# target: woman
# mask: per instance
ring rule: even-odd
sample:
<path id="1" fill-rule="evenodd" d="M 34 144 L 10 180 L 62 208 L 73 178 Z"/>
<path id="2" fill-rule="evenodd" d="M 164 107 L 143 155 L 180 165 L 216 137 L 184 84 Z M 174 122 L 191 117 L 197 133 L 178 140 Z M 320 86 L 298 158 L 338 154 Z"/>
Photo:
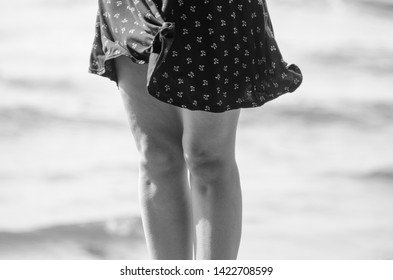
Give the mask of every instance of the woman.
<path id="1" fill-rule="evenodd" d="M 265 1 L 261 0 L 99 0 L 95 39 L 90 61 L 89 72 L 107 77 L 116 82 L 122 96 L 135 141 L 139 152 L 139 188 L 142 218 L 149 253 L 152 259 L 236 259 L 240 242 L 242 219 L 242 202 L 238 170 L 235 158 L 236 129 L 241 108 L 257 107 L 285 93 L 294 91 L 301 84 L 302 76 L 298 67 L 284 62 L 274 38 L 273 31 Z"/>

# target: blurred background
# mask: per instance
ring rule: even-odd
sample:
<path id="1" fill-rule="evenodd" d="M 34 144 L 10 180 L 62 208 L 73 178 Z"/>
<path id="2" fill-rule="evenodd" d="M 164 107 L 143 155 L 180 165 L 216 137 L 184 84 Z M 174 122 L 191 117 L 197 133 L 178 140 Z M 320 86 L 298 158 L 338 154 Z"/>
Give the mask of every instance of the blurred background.
<path id="1" fill-rule="evenodd" d="M 258 109 L 243 110 L 238 130 L 237 155 L 241 175 L 244 204 L 244 227 L 239 259 L 393 259 L 393 31 L 393 0 L 272 0 L 268 3 L 280 48 L 286 62 L 298 64 L 304 73 L 304 82 L 297 92 L 288 94 Z M 109 80 L 86 73 L 93 39 L 97 1 L 35 0 L 1 1 L 0 27 L 0 259 L 148 259 L 140 219 L 137 195 L 137 155 L 116 85 Z"/>

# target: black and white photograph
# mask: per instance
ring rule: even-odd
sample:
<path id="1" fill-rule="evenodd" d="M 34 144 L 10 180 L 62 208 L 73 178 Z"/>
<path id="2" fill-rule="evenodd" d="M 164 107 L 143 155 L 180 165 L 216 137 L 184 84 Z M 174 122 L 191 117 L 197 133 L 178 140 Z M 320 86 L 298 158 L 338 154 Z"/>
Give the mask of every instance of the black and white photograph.
<path id="1" fill-rule="evenodd" d="M 0 260 L 393 260 L 393 0 L 21 0 L 1 2 L 0 18 Z"/>

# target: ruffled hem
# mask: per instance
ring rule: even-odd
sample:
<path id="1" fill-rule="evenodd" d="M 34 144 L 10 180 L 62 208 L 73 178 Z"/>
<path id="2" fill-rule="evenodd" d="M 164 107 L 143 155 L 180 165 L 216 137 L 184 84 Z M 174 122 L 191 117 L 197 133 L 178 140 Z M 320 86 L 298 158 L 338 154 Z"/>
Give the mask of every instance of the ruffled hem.
<path id="1" fill-rule="evenodd" d="M 89 65 L 88 72 L 88 73 L 98 75 L 109 79 L 115 82 L 117 86 L 118 85 L 118 81 L 115 68 L 114 62 L 113 60 L 119 57 L 124 56 L 129 58 L 133 63 L 140 64 L 145 64 L 148 62 L 141 60 L 139 60 L 133 57 L 131 54 L 127 53 L 120 53 L 118 54 L 106 56 L 103 60 L 102 58 L 102 66 L 98 68 L 93 68 Z"/>
<path id="2" fill-rule="evenodd" d="M 287 94 L 287 92 L 285 92 L 279 95 L 271 96 L 268 98 L 266 98 L 262 101 L 251 103 L 245 103 L 233 105 L 221 106 L 210 106 L 206 105 L 198 106 L 186 106 L 182 103 L 176 102 L 177 101 L 172 101 L 162 97 L 156 95 L 156 94 L 149 92 L 150 95 L 163 102 L 180 108 L 187 109 L 193 111 L 206 111 L 212 113 L 221 113 L 232 110 L 241 109 L 252 108 L 256 108 L 260 107 L 266 103 L 275 99 L 283 95 Z"/>
<path id="3" fill-rule="evenodd" d="M 121 56 L 129 57 L 134 64 L 149 64 L 147 76 L 147 90 L 149 94 L 163 102 L 191 110 L 200 110 L 214 112 L 222 112 L 242 108 L 258 107 L 286 93 L 295 91 L 302 83 L 303 77 L 299 67 L 293 64 L 289 65 L 283 60 L 273 33 L 273 29 L 265 1 L 260 0 L 241 5 L 228 5 L 230 17 L 226 16 L 224 21 L 219 19 L 224 15 L 217 5 L 217 11 L 213 12 L 209 2 L 199 3 L 197 7 L 184 5 L 177 7 L 174 22 L 165 22 L 151 0 L 140 0 L 137 5 L 133 0 L 118 2 L 127 2 L 132 13 L 116 5 L 100 0 L 100 8 L 97 16 L 96 35 L 91 56 L 88 72 L 108 78 L 118 84 L 114 59 Z M 211 20 L 203 22 L 199 20 L 206 17 Z M 227 25 L 224 30 L 219 23 Z M 237 16 L 238 20 L 232 20 L 233 15 Z M 236 14 L 240 8 L 243 13 Z M 250 13 L 251 19 L 247 18 Z"/>
<path id="4" fill-rule="evenodd" d="M 129 3 L 126 10 L 137 11 L 137 17 L 133 14 L 127 16 L 139 27 L 129 31 L 129 34 L 125 33 L 125 28 L 117 26 L 113 21 L 113 18 L 119 18 L 121 14 L 120 11 L 125 11 L 118 8 L 119 4 L 114 5 L 110 2 L 104 3 L 104 1 L 100 0 L 97 14 L 96 25 L 96 33 L 90 58 L 90 62 L 88 72 L 92 74 L 96 74 L 118 83 L 115 66 L 113 60 L 118 57 L 125 56 L 131 59 L 131 61 L 137 64 L 144 64 L 149 63 L 149 67 L 155 68 L 155 64 L 161 62 L 163 52 L 158 51 L 162 45 L 170 48 L 170 44 L 173 39 L 167 30 L 174 31 L 174 24 L 165 22 L 162 17 L 154 2 L 143 0 L 139 3 L 140 7 L 138 9 L 126 0 L 125 3 Z M 155 61 L 151 61 L 151 52 L 156 52 L 159 54 Z M 148 31 L 143 30 L 142 26 L 148 27 Z M 145 14 L 145 20 L 139 15 Z M 127 22 L 128 18 L 124 18 L 122 22 Z M 168 36 L 169 41 L 165 42 Z M 119 1 L 123 5 L 123 1 Z"/>

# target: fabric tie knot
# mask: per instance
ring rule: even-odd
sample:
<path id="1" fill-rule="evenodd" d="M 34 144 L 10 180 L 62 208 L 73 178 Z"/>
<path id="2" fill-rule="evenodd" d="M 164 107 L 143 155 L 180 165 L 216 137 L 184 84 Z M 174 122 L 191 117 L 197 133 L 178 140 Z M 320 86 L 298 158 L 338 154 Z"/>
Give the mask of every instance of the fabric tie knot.
<path id="1" fill-rule="evenodd" d="M 162 26 L 160 27 L 159 27 L 158 31 L 155 35 L 152 44 L 152 48 L 151 52 L 159 54 L 160 53 L 165 50 L 163 48 L 169 49 L 173 42 L 175 35 L 175 24 L 171 22 L 163 22 Z"/>

